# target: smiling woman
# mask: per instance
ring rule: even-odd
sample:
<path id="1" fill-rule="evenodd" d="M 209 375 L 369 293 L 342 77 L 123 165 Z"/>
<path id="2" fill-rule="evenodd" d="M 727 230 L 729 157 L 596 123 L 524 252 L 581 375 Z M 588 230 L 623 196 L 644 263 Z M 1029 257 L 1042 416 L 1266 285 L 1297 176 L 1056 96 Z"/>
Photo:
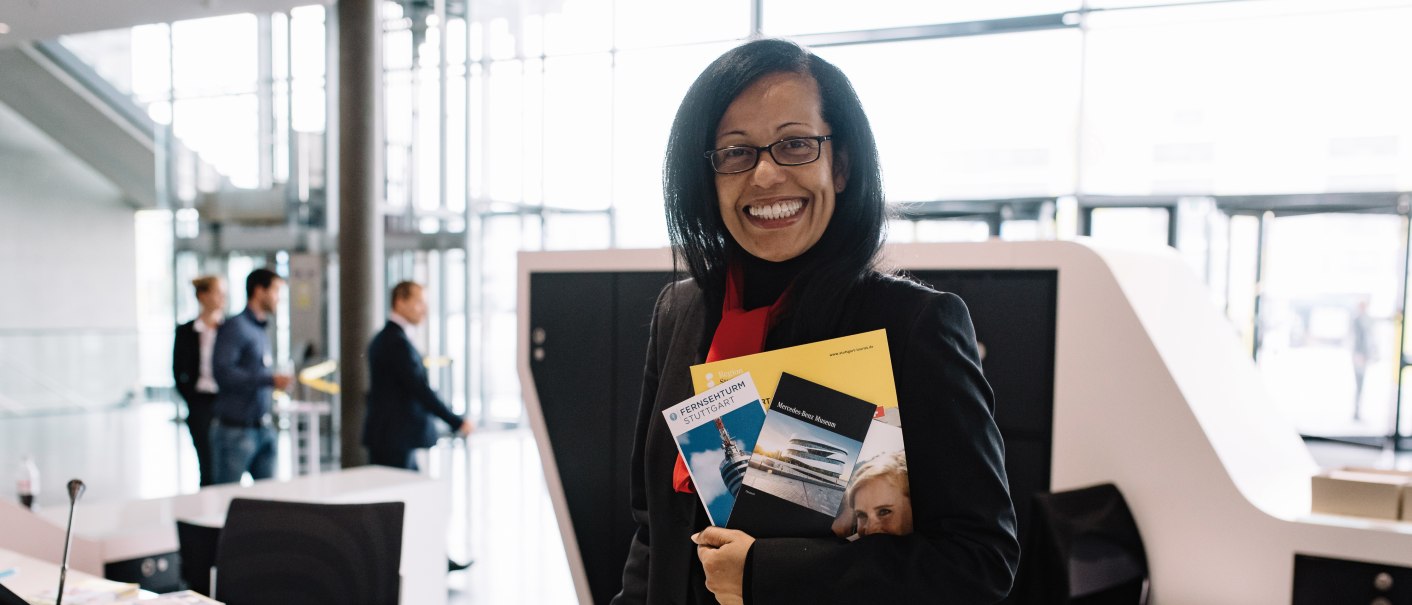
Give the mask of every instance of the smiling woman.
<path id="1" fill-rule="evenodd" d="M 664 170 L 667 221 L 677 260 L 691 277 L 666 287 L 655 308 L 631 467 L 631 507 L 637 526 L 616 603 L 828 603 L 901 602 L 994 603 L 1008 594 L 1018 559 L 1014 512 L 1008 492 L 1001 442 L 993 417 L 993 395 L 983 375 L 969 313 L 959 298 L 874 269 L 884 227 L 884 202 L 875 140 L 854 88 L 839 69 L 791 42 L 761 39 L 730 50 L 705 69 L 684 97 L 673 123 Z M 906 500 L 879 485 L 854 498 L 862 537 L 850 543 L 833 535 L 757 539 L 740 531 L 711 526 L 661 412 L 692 395 L 688 366 L 878 329 L 886 329 L 911 477 Z"/>
<path id="2" fill-rule="evenodd" d="M 721 147 L 711 153 L 721 217 L 733 239 L 748 253 L 763 260 L 778 262 L 796 258 L 819 241 L 834 212 L 835 195 L 846 185 L 845 162 L 836 161 L 828 142 L 829 125 L 823 120 L 818 86 L 811 76 L 785 72 L 763 76 L 732 102 L 719 124 L 715 144 Z M 768 161 L 760 152 L 768 150 Z"/>

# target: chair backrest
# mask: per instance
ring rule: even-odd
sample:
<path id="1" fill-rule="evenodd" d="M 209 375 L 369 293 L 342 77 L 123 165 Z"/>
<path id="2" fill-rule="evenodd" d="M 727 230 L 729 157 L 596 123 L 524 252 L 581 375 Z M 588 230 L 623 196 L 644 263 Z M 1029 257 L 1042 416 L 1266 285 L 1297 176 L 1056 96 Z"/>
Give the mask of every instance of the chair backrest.
<path id="1" fill-rule="evenodd" d="M 1140 533 L 1122 494 L 1114 484 L 1102 484 L 1079 489 L 1035 495 L 1031 512 L 1031 529 L 1023 554 L 1014 597 L 1006 603 L 1060 603 L 1074 605 L 1146 605 L 1149 600 L 1150 586 L 1146 556 Z"/>
<path id="2" fill-rule="evenodd" d="M 211 527 L 178 520 L 176 524 L 179 547 L 180 563 L 180 575 L 187 588 L 205 595 L 210 595 L 210 570 L 215 564 L 216 553 L 221 531 L 220 527 Z"/>
<path id="3" fill-rule="evenodd" d="M 217 549 L 215 598 L 229 605 L 250 605 L 276 603 L 371 605 L 397 604 L 404 506 L 401 502 L 359 504 L 325 504 L 235 499 L 231 503 Z"/>

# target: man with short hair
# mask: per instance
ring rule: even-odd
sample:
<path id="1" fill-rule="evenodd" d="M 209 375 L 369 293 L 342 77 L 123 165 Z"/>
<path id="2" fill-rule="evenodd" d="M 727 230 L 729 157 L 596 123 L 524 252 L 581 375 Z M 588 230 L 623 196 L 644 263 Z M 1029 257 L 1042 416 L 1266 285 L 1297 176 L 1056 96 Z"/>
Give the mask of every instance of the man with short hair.
<path id="1" fill-rule="evenodd" d="M 269 417 L 272 389 L 287 389 L 293 380 L 290 375 L 273 372 L 273 360 L 266 328 L 268 320 L 278 307 L 284 280 L 268 269 L 255 269 L 246 279 L 247 305 L 243 312 L 227 320 L 219 329 L 212 354 L 212 370 L 218 389 L 211 428 L 211 442 L 215 484 L 238 483 L 247 470 L 255 480 L 272 478 L 275 459 L 275 435 Z"/>
<path id="2" fill-rule="evenodd" d="M 414 450 L 431 447 L 437 440 L 433 416 L 441 419 L 461 435 L 468 435 L 474 427 L 472 423 L 451 411 L 430 386 L 421 355 L 411 340 L 415 328 L 425 318 L 427 311 L 422 287 L 415 282 L 405 281 L 396 285 L 392 291 L 392 309 L 385 327 L 376 335 L 369 346 L 370 388 L 367 399 L 367 412 L 362 442 L 368 449 L 371 464 L 417 470 Z"/>

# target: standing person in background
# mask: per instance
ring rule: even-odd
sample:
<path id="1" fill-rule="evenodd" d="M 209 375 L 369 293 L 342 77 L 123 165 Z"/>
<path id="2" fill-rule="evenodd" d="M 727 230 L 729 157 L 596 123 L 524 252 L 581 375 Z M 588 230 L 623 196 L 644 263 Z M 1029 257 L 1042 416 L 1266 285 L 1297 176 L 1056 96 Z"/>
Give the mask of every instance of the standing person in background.
<path id="1" fill-rule="evenodd" d="M 1353 411 L 1352 418 L 1356 421 L 1361 420 L 1361 400 L 1364 388 L 1367 367 L 1373 355 L 1372 336 L 1372 320 L 1368 313 L 1368 300 L 1360 300 L 1350 326 L 1352 341 L 1352 359 L 1355 382 L 1355 391 L 1353 401 Z"/>
<path id="2" fill-rule="evenodd" d="M 473 423 L 451 411 L 430 386 L 422 356 L 411 340 L 417 326 L 425 319 L 427 312 L 423 288 L 415 282 L 403 281 L 394 286 L 391 295 L 391 311 L 386 325 L 373 339 L 368 350 L 370 386 L 362 443 L 369 451 L 369 460 L 372 464 L 417 471 L 415 451 L 435 445 L 438 436 L 432 416 L 442 419 L 461 436 L 467 436 L 474 428 Z M 463 563 L 448 559 L 448 571 L 465 570 L 472 562 Z"/>
<path id="3" fill-rule="evenodd" d="M 211 427 L 211 441 L 215 484 L 238 483 L 247 470 L 255 480 L 272 478 L 275 459 L 275 436 L 269 417 L 272 389 L 287 389 L 292 381 L 291 376 L 273 372 L 273 358 L 266 329 L 268 319 L 277 311 L 284 280 L 268 269 L 255 269 L 246 279 L 247 306 L 242 313 L 232 317 L 220 328 L 214 346 L 211 368 L 218 387 Z"/>
<path id="4" fill-rule="evenodd" d="M 225 320 L 226 288 L 223 278 L 213 275 L 205 275 L 191 281 L 201 310 L 198 317 L 176 328 L 173 356 L 173 372 L 176 388 L 187 405 L 186 423 L 196 451 L 199 471 L 199 485 L 203 487 L 214 484 L 214 469 L 211 457 L 210 430 L 217 388 L 212 369 L 212 358 L 217 332 Z"/>
<path id="5" fill-rule="evenodd" d="M 386 325 L 373 339 L 368 350 L 370 388 L 367 399 L 367 413 L 363 435 L 363 445 L 369 449 L 369 460 L 373 464 L 418 471 L 414 450 L 432 447 L 438 439 L 432 416 L 440 418 L 461 435 L 468 435 L 473 429 L 473 424 L 450 410 L 430 386 L 421 355 L 411 340 L 412 335 L 427 313 L 423 288 L 415 282 L 402 281 L 392 289 L 392 309 Z"/>

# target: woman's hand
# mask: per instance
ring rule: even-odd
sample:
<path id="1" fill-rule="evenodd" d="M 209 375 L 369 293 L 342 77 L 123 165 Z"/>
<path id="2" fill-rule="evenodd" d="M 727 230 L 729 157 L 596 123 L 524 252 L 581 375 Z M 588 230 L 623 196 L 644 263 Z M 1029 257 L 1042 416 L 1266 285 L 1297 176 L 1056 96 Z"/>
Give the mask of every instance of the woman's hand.
<path id="1" fill-rule="evenodd" d="M 712 526 L 692 536 L 692 540 L 697 546 L 697 553 L 702 563 L 706 577 L 706 586 L 722 605 L 738 605 L 743 603 L 743 581 L 744 565 L 748 551 L 755 539 L 744 532 Z"/>

